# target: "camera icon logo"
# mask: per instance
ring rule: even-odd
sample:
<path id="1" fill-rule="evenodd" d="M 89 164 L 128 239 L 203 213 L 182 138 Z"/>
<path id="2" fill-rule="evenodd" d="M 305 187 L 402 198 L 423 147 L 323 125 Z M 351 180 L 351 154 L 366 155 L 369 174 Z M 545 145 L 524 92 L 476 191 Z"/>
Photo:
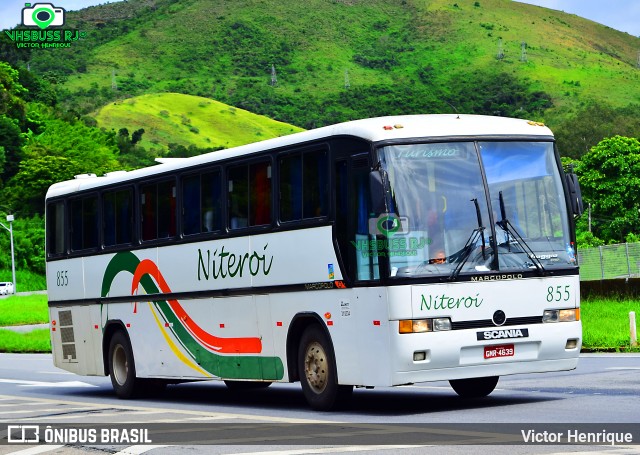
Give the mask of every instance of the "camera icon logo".
<path id="1" fill-rule="evenodd" d="M 60 26 L 64 25 L 65 19 L 65 10 L 62 8 L 53 6 L 52 4 L 44 3 L 36 3 L 32 7 L 30 3 L 25 3 L 25 8 L 22 9 L 22 25 L 27 26 L 36 26 L 42 29 L 45 29 L 50 26 Z"/>
<path id="2" fill-rule="evenodd" d="M 368 223 L 369 233 L 374 236 L 383 236 L 388 237 L 394 234 L 409 234 L 409 222 L 408 217 L 401 217 L 394 214 L 384 213 L 375 218 L 369 218 Z"/>

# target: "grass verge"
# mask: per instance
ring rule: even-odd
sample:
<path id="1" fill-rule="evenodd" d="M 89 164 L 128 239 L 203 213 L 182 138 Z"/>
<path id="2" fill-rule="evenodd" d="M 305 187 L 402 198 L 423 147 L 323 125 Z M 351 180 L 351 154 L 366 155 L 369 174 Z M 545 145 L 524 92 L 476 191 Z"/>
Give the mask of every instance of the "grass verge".
<path id="1" fill-rule="evenodd" d="M 21 333 L 0 329 L 0 352 L 7 353 L 46 353 L 51 352 L 50 338 L 48 329 L 38 329 L 25 333 Z"/>
<path id="2" fill-rule="evenodd" d="M 17 296 L 10 296 L 0 300 L 0 327 L 7 326 L 33 324 L 48 323 L 48 318 L 47 295 L 37 294 L 39 295 Z"/>
<path id="3" fill-rule="evenodd" d="M 584 299 L 581 304 L 581 316 L 583 331 L 583 351 L 630 352 L 640 352 L 640 347 L 630 347 L 630 335 L 629 312 L 634 311 L 640 318 L 640 301 L 626 299 Z"/>
<path id="4" fill-rule="evenodd" d="M 45 290 L 46 288 L 46 279 L 44 275 L 39 274 L 24 270 L 16 270 L 16 287 L 18 292 L 36 291 Z M 11 270 L 0 270 L 0 281 L 13 281 Z"/>

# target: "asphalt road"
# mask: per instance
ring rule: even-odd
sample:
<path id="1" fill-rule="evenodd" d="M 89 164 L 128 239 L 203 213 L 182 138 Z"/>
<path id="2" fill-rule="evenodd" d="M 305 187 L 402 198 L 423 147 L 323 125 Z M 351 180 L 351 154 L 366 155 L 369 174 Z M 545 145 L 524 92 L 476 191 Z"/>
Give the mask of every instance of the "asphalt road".
<path id="1" fill-rule="evenodd" d="M 468 401 L 458 398 L 445 381 L 405 387 L 355 391 L 352 401 L 339 411 L 330 413 L 313 412 L 307 407 L 298 384 L 275 384 L 264 390 L 233 393 L 220 382 L 171 385 L 161 399 L 122 401 L 114 397 L 109 379 L 76 376 L 54 368 L 49 355 L 0 354 L 0 455 L 26 450 L 21 455 L 35 454 L 34 450 L 47 450 L 53 453 L 77 453 L 97 450 L 116 453 L 188 454 L 212 453 L 217 454 L 293 455 L 311 453 L 431 453 L 464 454 L 479 450 L 497 455 L 528 453 L 552 454 L 563 453 L 623 455 L 640 453 L 640 354 L 582 355 L 577 371 L 504 377 L 489 398 Z M 146 429 L 152 444 L 141 444 L 128 434 L 118 433 L 118 443 L 94 444 L 92 440 L 73 446 L 55 443 L 43 446 L 7 445 L 7 427 L 19 425 L 36 425 L 43 430 L 48 422 L 55 428 L 76 429 L 87 423 L 97 432 L 115 425 L 125 426 L 117 430 L 131 433 L 131 429 Z M 607 434 L 633 432 L 632 442 L 607 443 L 603 434 L 601 442 L 585 445 L 558 445 L 553 435 L 566 444 L 569 431 L 596 435 L 604 430 Z M 525 441 L 525 435 L 540 442 L 534 446 Z"/>

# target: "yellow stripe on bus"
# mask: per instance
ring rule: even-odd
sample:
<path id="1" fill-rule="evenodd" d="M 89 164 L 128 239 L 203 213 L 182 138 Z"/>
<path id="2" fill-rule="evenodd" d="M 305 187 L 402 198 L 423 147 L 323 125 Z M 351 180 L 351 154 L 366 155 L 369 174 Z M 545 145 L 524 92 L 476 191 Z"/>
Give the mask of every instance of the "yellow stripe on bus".
<path id="1" fill-rule="evenodd" d="M 163 336 L 164 337 L 173 353 L 186 365 L 203 375 L 207 377 L 211 377 L 213 376 L 204 370 L 196 364 L 195 364 L 183 354 L 171 339 L 164 328 L 155 311 L 151 302 L 147 302 L 150 308 L 156 322 Z"/>

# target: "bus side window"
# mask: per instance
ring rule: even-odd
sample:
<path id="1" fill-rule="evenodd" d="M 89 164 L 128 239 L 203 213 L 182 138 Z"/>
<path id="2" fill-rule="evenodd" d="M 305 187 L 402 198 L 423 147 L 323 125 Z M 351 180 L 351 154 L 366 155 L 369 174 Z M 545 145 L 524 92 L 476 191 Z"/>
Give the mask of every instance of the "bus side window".
<path id="1" fill-rule="evenodd" d="M 175 236 L 177 231 L 176 216 L 176 190 L 175 183 L 172 181 L 158 183 L 158 205 L 157 209 L 158 229 L 158 238 L 166 238 Z"/>
<path id="2" fill-rule="evenodd" d="M 227 181 L 229 197 L 228 212 L 230 230 L 253 226 L 271 224 L 271 164 L 266 161 L 229 168 Z"/>
<path id="3" fill-rule="evenodd" d="M 98 209 L 97 196 L 92 196 L 83 198 L 76 199 L 71 202 L 71 246 L 72 250 L 77 251 L 98 247 Z"/>
<path id="4" fill-rule="evenodd" d="M 58 203 L 49 204 L 47 208 L 48 243 L 47 241 L 49 255 L 57 255 L 65 253 L 64 244 L 65 235 L 64 218 L 64 202 L 56 202 Z"/>
<path id="5" fill-rule="evenodd" d="M 379 279 L 378 251 L 376 238 L 370 230 L 370 225 L 369 220 L 370 216 L 370 202 L 369 171 L 368 165 L 356 164 L 354 162 L 352 185 L 352 205 L 354 213 L 354 219 L 356 223 L 355 230 L 355 234 L 352 238 L 357 246 L 356 249 L 356 262 L 357 280 L 370 280 Z"/>
<path id="6" fill-rule="evenodd" d="M 105 193 L 103 197 L 104 240 L 104 246 L 111 246 L 131 243 L 132 239 L 132 200 L 133 196 L 131 190 L 119 190 Z"/>
<path id="7" fill-rule="evenodd" d="M 249 202 L 248 197 L 248 165 L 230 167 L 228 170 L 227 183 L 229 196 L 228 213 L 229 228 L 232 229 L 247 227 L 248 223 Z"/>
<path id="8" fill-rule="evenodd" d="M 303 156 L 303 177 L 304 181 L 303 218 L 310 218 L 324 216 L 328 215 L 328 159 L 326 150 L 305 153 Z"/>
<path id="9" fill-rule="evenodd" d="M 183 178 L 182 186 L 183 231 L 185 235 L 197 234 L 201 232 L 199 223 L 200 217 L 200 175 Z"/>
<path id="10" fill-rule="evenodd" d="M 204 232 L 220 231 L 222 218 L 221 213 L 221 200 L 220 173 L 217 169 L 215 172 L 203 174 L 201 178 L 201 205 L 202 227 Z"/>
<path id="11" fill-rule="evenodd" d="M 342 259 L 346 264 L 348 275 L 356 280 L 370 280 L 379 279 L 379 272 L 377 250 L 371 247 L 376 239 L 369 232 L 369 168 L 366 158 L 352 160 L 350 170 L 347 161 L 337 161 L 336 166 L 336 235 Z"/>
<path id="12" fill-rule="evenodd" d="M 142 240 L 146 241 L 161 238 L 167 238 L 175 236 L 177 231 L 176 214 L 176 186 L 173 180 L 142 186 L 141 195 L 142 229 Z"/>
<path id="13" fill-rule="evenodd" d="M 328 162 L 326 150 L 321 150 L 284 156 L 279 161 L 280 179 L 279 185 L 280 203 L 280 221 L 290 221 L 319 217 L 328 215 Z"/>
<path id="14" fill-rule="evenodd" d="M 269 162 L 263 162 L 250 165 L 250 212 L 249 225 L 254 226 L 270 224 L 271 220 L 271 166 Z"/>
<path id="15" fill-rule="evenodd" d="M 141 191 L 142 239 L 144 241 L 153 240 L 157 238 L 156 204 L 156 184 L 152 185 L 149 185 L 142 187 Z"/>
<path id="16" fill-rule="evenodd" d="M 220 179 L 220 172 L 216 169 L 215 171 L 187 177 L 183 180 L 182 187 L 183 230 L 185 235 L 190 235 L 208 232 L 220 231 L 221 227 L 221 202 Z"/>

